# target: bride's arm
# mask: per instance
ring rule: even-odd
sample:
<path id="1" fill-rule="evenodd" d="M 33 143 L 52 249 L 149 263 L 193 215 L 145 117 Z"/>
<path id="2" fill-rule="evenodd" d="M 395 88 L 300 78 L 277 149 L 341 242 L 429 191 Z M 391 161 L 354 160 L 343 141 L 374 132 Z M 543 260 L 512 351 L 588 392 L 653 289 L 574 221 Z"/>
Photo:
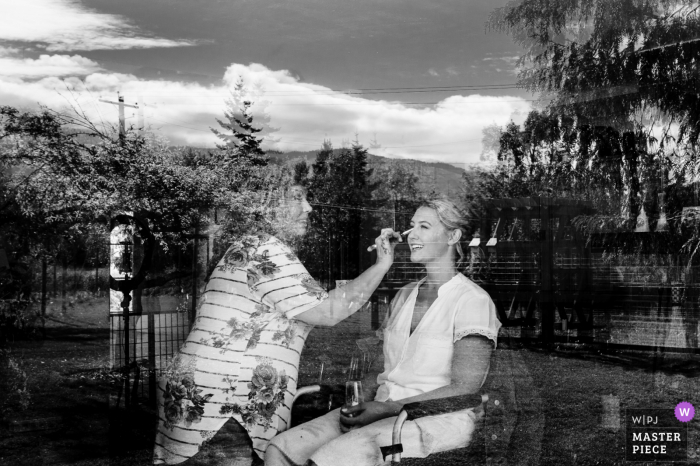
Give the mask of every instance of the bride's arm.
<path id="1" fill-rule="evenodd" d="M 469 394 L 474 394 L 478 392 L 488 373 L 493 347 L 493 343 L 485 337 L 477 335 L 469 335 L 457 341 L 454 345 L 454 349 L 451 374 L 453 379 L 451 384 L 425 393 L 401 400 L 396 403 L 399 408 L 408 403 Z"/>
<path id="2" fill-rule="evenodd" d="M 391 229 L 383 229 L 379 237 L 374 240 L 377 247 L 377 262 L 349 283 L 341 288 L 336 288 L 330 292 L 328 298 L 315 307 L 296 316 L 295 319 L 314 325 L 327 326 L 332 326 L 353 314 L 367 302 L 393 264 L 396 241 L 389 241 L 389 237 L 401 241 L 400 235 Z"/>
<path id="3" fill-rule="evenodd" d="M 344 432 L 354 426 L 364 426 L 382 419 L 398 415 L 405 404 L 454 396 L 472 394 L 478 392 L 488 372 L 493 345 L 487 338 L 476 335 L 468 335 L 455 343 L 452 367 L 452 384 L 415 396 L 397 401 L 388 401 L 384 402 L 372 401 L 366 402 L 350 408 L 344 409 L 344 415 L 340 416 L 341 428 Z M 346 416 L 352 414 L 353 417 Z"/>

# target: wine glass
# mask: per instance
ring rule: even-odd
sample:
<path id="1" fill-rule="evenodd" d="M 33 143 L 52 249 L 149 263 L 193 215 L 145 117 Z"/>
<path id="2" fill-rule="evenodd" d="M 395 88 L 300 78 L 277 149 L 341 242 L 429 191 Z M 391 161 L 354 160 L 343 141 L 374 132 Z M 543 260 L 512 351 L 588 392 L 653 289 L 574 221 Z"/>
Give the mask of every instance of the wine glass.
<path id="1" fill-rule="evenodd" d="M 345 408 L 349 407 L 356 406 L 364 402 L 364 397 L 361 380 L 361 369 L 359 366 L 359 358 L 352 357 L 347 381 L 346 382 Z M 348 417 L 352 417 L 352 414 L 347 414 Z"/>
<path id="2" fill-rule="evenodd" d="M 349 407 L 356 406 L 364 402 L 364 399 L 362 387 L 362 382 L 358 380 L 346 381 L 346 388 L 345 407 Z M 352 417 L 351 414 L 347 416 Z"/>

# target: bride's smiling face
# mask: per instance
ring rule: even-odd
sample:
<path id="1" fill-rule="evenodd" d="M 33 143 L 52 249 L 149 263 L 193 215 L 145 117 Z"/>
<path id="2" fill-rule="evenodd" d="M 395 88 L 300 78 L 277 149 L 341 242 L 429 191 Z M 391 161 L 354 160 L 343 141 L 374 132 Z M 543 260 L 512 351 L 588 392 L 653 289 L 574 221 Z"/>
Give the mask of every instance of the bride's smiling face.
<path id="1" fill-rule="evenodd" d="M 450 238 L 450 233 L 441 222 L 435 210 L 428 207 L 420 207 L 414 215 L 411 221 L 411 226 L 414 227 L 407 239 L 411 252 L 410 258 L 412 262 L 423 263 L 428 263 L 449 256 L 451 245 L 448 243 Z"/>

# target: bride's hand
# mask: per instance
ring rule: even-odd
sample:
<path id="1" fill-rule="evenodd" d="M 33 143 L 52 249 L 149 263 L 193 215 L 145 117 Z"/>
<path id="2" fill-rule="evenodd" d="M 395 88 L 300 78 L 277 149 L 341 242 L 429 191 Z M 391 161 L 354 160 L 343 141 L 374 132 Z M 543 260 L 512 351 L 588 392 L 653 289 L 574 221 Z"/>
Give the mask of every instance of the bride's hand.
<path id="1" fill-rule="evenodd" d="M 390 228 L 381 229 L 381 235 L 375 239 L 375 242 L 377 254 L 377 264 L 385 265 L 388 269 L 393 264 L 394 258 L 394 250 L 397 243 L 402 242 L 401 235 Z"/>
<path id="2" fill-rule="evenodd" d="M 398 415 L 402 408 L 401 403 L 391 402 L 386 402 L 370 401 L 351 407 L 342 408 L 339 416 L 340 424 L 340 428 L 343 433 L 347 432 L 354 428 L 361 427 L 371 424 L 379 420 Z"/>

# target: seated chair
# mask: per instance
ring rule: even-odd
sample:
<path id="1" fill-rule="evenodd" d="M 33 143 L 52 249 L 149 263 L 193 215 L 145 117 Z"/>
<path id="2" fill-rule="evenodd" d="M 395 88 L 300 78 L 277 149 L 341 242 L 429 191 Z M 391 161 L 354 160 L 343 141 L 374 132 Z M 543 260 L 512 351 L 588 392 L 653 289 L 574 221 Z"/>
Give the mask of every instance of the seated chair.
<path id="1" fill-rule="evenodd" d="M 478 423 L 471 442 L 467 447 L 433 454 L 425 458 L 396 458 L 394 464 L 405 466 L 442 466 L 483 465 L 494 466 L 517 465 L 536 465 L 540 463 L 544 430 L 544 417 L 542 400 L 538 389 L 529 373 L 521 352 L 517 350 L 497 349 L 493 354 L 488 376 L 482 388 L 481 401 L 474 395 L 467 395 L 462 400 L 446 398 L 442 400 L 433 400 L 405 406 L 405 419 L 396 421 L 395 429 L 400 431 L 400 427 L 406 419 L 414 419 L 427 415 L 434 415 L 474 407 L 481 403 L 485 415 Z M 387 450 L 387 454 L 395 453 L 393 449 Z M 392 443 L 400 443 L 399 436 Z"/>
<path id="2" fill-rule="evenodd" d="M 406 464 L 413 464 L 418 460 L 418 464 L 452 464 L 450 457 L 458 460 L 455 464 L 475 464 L 470 461 L 465 461 L 465 454 L 474 442 L 474 438 L 469 446 L 462 449 L 434 454 L 426 458 L 412 458 L 408 461 L 402 462 L 401 455 L 403 448 L 401 441 L 401 431 L 405 421 L 417 419 L 426 416 L 432 416 L 472 408 L 483 409 L 488 399 L 488 395 L 471 394 L 473 395 L 462 395 L 405 404 L 393 427 L 392 438 L 392 445 L 380 447 L 384 459 L 391 455 L 391 465 Z M 477 432 L 482 427 L 477 423 Z M 475 439 L 478 433 L 475 432 Z"/>
<path id="3" fill-rule="evenodd" d="M 381 448 L 384 459 L 392 455 L 392 464 L 417 465 L 446 465 L 485 464 L 485 437 L 483 420 L 479 422 L 470 445 L 462 449 L 433 454 L 426 458 L 405 458 L 401 462 L 401 428 L 406 420 L 412 420 L 426 416 L 442 414 L 470 408 L 477 408 L 485 412 L 489 401 L 489 394 L 474 394 L 464 395 L 407 404 L 399 415 L 394 427 L 392 444 Z M 298 389 L 290 425 L 295 426 L 325 414 L 332 409 L 342 406 L 345 394 L 343 386 L 315 385 Z M 382 366 L 381 349 L 381 339 L 370 337 L 357 340 L 356 344 L 363 355 L 362 360 L 372 364 L 378 360 L 377 366 Z M 371 380 L 376 380 L 377 373 L 366 374 L 364 381 L 366 401 L 373 399 L 376 388 L 376 383 L 372 387 Z M 489 377 L 482 388 L 495 390 L 494 393 L 501 399 L 499 391 L 493 381 L 494 377 Z M 491 400 L 491 407 L 502 405 L 502 400 Z M 497 366 L 492 359 L 491 370 L 498 371 Z M 304 397 L 299 403 L 295 403 L 300 397 Z"/>

